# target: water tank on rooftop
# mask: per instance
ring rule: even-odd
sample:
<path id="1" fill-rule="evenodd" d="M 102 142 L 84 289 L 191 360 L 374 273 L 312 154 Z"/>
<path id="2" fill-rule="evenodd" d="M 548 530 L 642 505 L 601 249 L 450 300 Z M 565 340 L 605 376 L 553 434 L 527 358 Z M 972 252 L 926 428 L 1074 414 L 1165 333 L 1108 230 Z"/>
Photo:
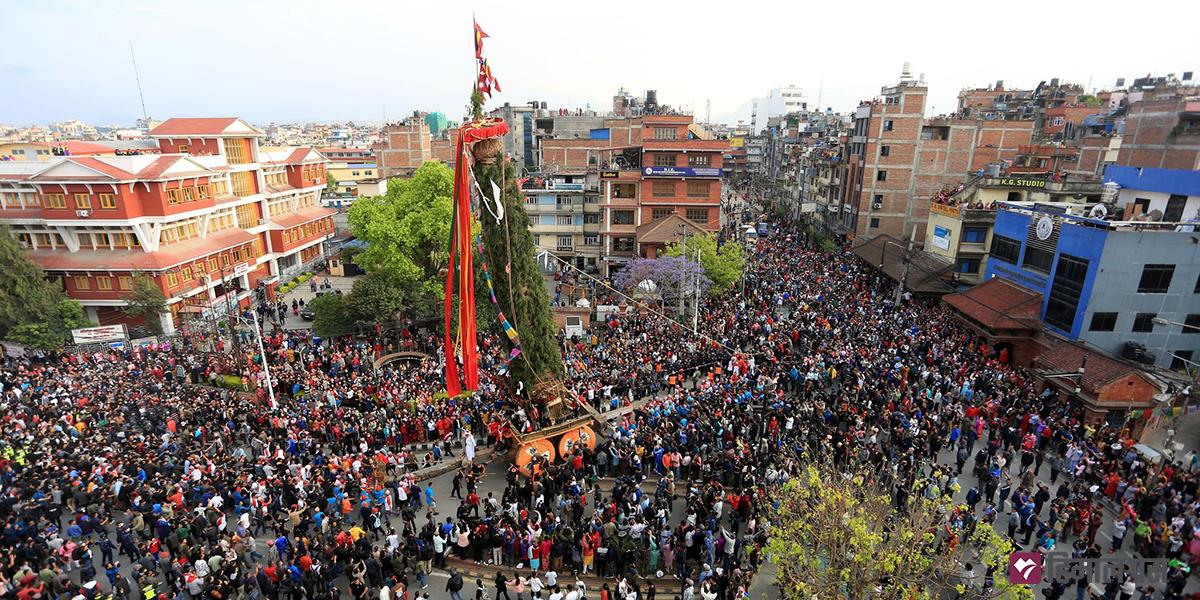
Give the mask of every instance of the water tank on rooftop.
<path id="1" fill-rule="evenodd" d="M 1145 345 L 1137 342 L 1130 341 L 1125 344 L 1122 353 L 1122 357 L 1129 360 L 1138 360 L 1146 353 L 1146 349 Z"/>
<path id="2" fill-rule="evenodd" d="M 998 177 L 1000 174 L 1001 165 L 998 163 L 989 163 L 985 165 L 985 175 L 989 177 Z"/>
<path id="3" fill-rule="evenodd" d="M 646 95 L 645 101 L 646 105 L 651 106 L 657 105 L 657 94 L 656 90 L 647 90 Z"/>

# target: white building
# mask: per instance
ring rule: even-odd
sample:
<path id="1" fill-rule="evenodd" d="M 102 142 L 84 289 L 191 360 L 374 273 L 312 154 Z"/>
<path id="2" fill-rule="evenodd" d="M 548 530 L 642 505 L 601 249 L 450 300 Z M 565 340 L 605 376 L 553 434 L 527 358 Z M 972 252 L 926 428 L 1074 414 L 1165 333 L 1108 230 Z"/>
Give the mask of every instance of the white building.
<path id="1" fill-rule="evenodd" d="M 770 90 L 766 96 L 752 100 L 751 126 L 754 134 L 761 133 L 761 129 L 766 127 L 770 118 L 785 115 L 792 112 L 807 110 L 807 101 L 802 89 L 790 84 L 786 87 L 780 87 Z"/>

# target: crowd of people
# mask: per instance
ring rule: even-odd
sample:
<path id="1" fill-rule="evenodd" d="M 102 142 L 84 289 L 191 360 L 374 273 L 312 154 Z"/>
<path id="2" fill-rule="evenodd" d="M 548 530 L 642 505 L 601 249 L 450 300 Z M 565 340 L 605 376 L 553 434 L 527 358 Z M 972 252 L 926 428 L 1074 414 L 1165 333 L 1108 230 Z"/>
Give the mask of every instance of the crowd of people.
<path id="1" fill-rule="evenodd" d="M 477 461 L 476 448 L 502 443 L 506 428 L 526 433 L 547 425 L 546 416 L 486 376 L 482 390 L 468 398 L 444 398 L 440 358 L 373 366 L 377 358 L 403 349 L 441 357 L 438 337 L 410 328 L 317 344 L 302 331 L 264 332 L 264 358 L 250 344 L 244 355 L 199 352 L 183 341 L 128 350 L 55 355 L 39 361 L 6 358 L 0 378 L 3 387 L 0 510 L 6 554 L 0 561 L 0 595 L 32 600 L 53 598 L 317 600 L 425 597 L 433 570 L 447 570 L 446 593 L 460 600 L 467 581 L 454 565 L 492 565 L 494 589 L 477 580 L 475 597 L 626 600 L 665 598 L 744 600 L 767 552 L 771 491 L 815 458 L 839 471 L 869 468 L 889 475 L 897 507 L 911 493 L 951 495 L 965 505 L 948 518 L 992 525 L 1025 547 L 1091 557 L 1117 550 L 1173 560 L 1169 579 L 1157 589 L 1126 574 L 1101 583 L 1116 597 L 1184 598 L 1190 570 L 1200 558 L 1197 481 L 1190 462 L 1156 466 L 1140 458 L 1123 429 L 1090 424 L 1068 399 L 1039 392 L 1034 380 L 931 302 L 908 299 L 893 304 L 893 284 L 847 254 L 813 248 L 800 225 L 775 219 L 752 253 L 744 289 L 706 302 L 700 336 L 655 315 L 613 315 L 584 339 L 563 340 L 566 385 L 600 411 L 631 404 L 591 448 L 584 444 L 523 478 L 515 467 Z M 447 495 L 417 473 L 446 458 L 463 459 Z M 481 370 L 495 374 L 508 354 L 498 336 L 481 338 Z M 1107 527 L 1114 541 L 1103 549 L 1095 536 Z M 1061 596 L 1076 581 L 1062 581 L 1048 588 Z"/>

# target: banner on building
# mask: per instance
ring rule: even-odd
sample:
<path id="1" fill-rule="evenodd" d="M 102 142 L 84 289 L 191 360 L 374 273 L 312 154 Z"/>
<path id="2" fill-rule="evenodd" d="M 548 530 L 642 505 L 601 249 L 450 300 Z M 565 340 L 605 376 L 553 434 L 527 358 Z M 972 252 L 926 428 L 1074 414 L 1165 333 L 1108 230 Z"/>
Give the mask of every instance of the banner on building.
<path id="1" fill-rule="evenodd" d="M 801 204 L 801 213 L 812 213 L 816 212 L 816 202 L 806 202 Z"/>
<path id="2" fill-rule="evenodd" d="M 599 179 L 618 179 L 620 175 L 620 172 L 616 170 L 601 170 L 599 173 Z"/>
<path id="3" fill-rule="evenodd" d="M 739 137 L 733 137 L 729 138 L 730 148 L 740 148 L 744 146 L 744 142 L 743 138 Z"/>
<path id="4" fill-rule="evenodd" d="M 27 347 L 19 343 L 7 341 L 0 341 L 0 344 L 3 348 L 4 354 L 17 358 L 25 356 L 27 351 Z"/>
<path id="5" fill-rule="evenodd" d="M 73 341 L 77 344 L 100 343 L 119 341 L 123 341 L 126 337 L 126 328 L 124 324 L 105 326 L 77 329 L 71 330 Z"/>
<path id="6" fill-rule="evenodd" d="M 644 175 L 650 177 L 693 177 L 718 178 L 723 176 L 723 169 L 711 167 L 662 167 L 648 166 L 643 169 Z"/>
<path id="7" fill-rule="evenodd" d="M 951 231 L 947 228 L 940 226 L 935 226 L 932 240 L 932 244 L 936 247 L 943 250 L 948 250 L 950 245 Z"/>
<path id="8" fill-rule="evenodd" d="M 930 212 L 947 216 L 957 219 L 961 216 L 958 207 L 943 205 L 945 204 L 932 203 L 930 206 Z"/>

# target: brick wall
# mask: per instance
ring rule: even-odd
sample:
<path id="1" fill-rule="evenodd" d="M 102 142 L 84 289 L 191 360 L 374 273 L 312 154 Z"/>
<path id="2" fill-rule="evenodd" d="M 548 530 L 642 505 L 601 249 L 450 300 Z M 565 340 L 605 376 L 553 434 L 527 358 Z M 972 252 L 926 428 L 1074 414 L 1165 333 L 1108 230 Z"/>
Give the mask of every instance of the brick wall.
<path id="1" fill-rule="evenodd" d="M 1155 100 L 1136 102 L 1130 108 L 1121 147 L 1116 164 L 1126 166 L 1194 170 L 1200 168 L 1200 135 L 1183 135 L 1171 136 L 1171 131 L 1180 121 L 1180 113 L 1184 108 L 1186 99 L 1172 98 L 1164 100 Z"/>

